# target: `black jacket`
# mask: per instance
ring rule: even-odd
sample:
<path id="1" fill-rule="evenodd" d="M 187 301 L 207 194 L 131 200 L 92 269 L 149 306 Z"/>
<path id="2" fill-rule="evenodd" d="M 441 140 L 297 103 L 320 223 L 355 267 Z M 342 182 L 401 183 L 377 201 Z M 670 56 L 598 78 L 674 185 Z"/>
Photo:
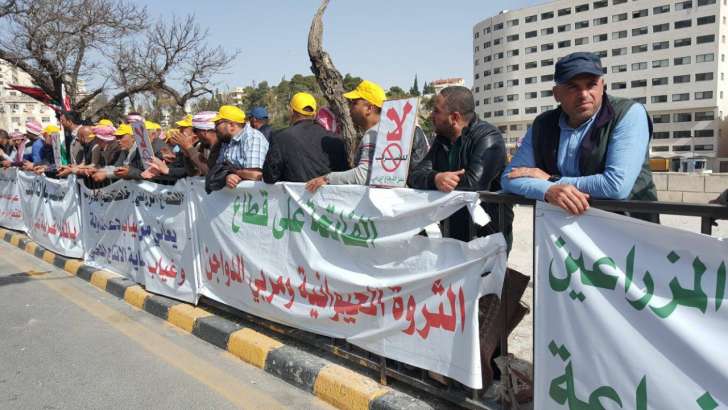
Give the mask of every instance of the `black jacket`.
<path id="1" fill-rule="evenodd" d="M 462 130 L 460 151 L 453 166 L 450 166 L 449 155 L 452 145 L 448 138 L 438 135 L 426 157 L 417 165 L 408 178 L 408 184 L 414 188 L 435 190 L 435 175 L 440 172 L 465 170 L 465 174 L 461 176 L 456 190 L 469 191 L 501 191 L 500 178 L 506 164 L 506 149 L 504 140 L 499 130 L 489 123 L 474 118 L 467 127 Z M 491 223 L 477 229 L 473 226 L 467 209 L 461 209 L 449 218 L 449 236 L 461 240 L 470 240 L 471 226 L 476 236 L 484 236 L 499 231 L 498 205 L 482 203 L 483 208 L 491 218 Z M 510 250 L 513 214 L 511 206 L 505 208 L 505 228 L 503 233 L 508 243 Z"/>
<path id="2" fill-rule="evenodd" d="M 320 125 L 312 120 L 302 120 L 287 128 L 276 133 L 272 139 L 265 161 L 263 169 L 263 178 L 266 183 L 274 183 L 278 181 L 305 182 L 313 178 L 333 172 L 347 170 L 347 155 L 343 141 L 327 131 Z"/>

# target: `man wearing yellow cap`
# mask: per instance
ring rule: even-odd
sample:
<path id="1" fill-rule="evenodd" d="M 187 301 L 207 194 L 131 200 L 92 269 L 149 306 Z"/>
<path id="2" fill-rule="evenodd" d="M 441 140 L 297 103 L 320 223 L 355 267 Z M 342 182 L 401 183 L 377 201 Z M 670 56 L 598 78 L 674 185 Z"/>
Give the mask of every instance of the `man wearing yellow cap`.
<path id="1" fill-rule="evenodd" d="M 357 156 L 355 160 L 356 166 L 348 171 L 330 173 L 313 179 L 307 182 L 306 187 L 309 191 L 313 192 L 323 185 L 328 184 L 351 184 L 366 185 L 369 175 L 369 167 L 373 159 L 378 125 L 380 120 L 381 108 L 386 98 L 385 92 L 380 85 L 364 79 L 353 91 L 343 94 L 348 99 L 351 118 L 358 130 L 363 131 L 364 133 L 357 151 Z"/>
<path id="2" fill-rule="evenodd" d="M 335 171 L 342 171 L 348 168 L 345 147 L 343 141 L 327 131 L 314 119 L 316 112 L 316 99 L 310 94 L 301 92 L 294 95 L 290 102 L 289 108 L 290 122 L 291 126 L 275 134 L 271 141 L 271 145 L 265 160 L 263 171 L 263 178 L 266 183 L 274 183 L 278 181 L 305 182 L 315 177 Z"/>
<path id="3" fill-rule="evenodd" d="M 263 134 L 245 122 L 245 113 L 238 107 L 226 105 L 219 108 L 217 115 L 213 118 L 220 143 L 219 152 L 217 160 L 227 170 L 226 183 L 228 187 L 233 188 L 242 180 L 260 180 L 262 176 L 262 169 L 269 145 Z M 220 175 L 220 171 L 216 170 L 215 175 Z"/>

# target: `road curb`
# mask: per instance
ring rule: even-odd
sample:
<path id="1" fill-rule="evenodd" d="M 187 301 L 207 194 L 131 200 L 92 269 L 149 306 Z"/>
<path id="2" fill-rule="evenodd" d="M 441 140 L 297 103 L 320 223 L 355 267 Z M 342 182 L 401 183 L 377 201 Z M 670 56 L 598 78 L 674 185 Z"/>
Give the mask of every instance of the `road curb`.
<path id="1" fill-rule="evenodd" d="M 248 363 L 297 387 L 314 395 L 340 409 L 357 410 L 433 409 L 428 403 L 380 384 L 374 379 L 287 344 L 280 338 L 273 338 L 251 328 L 190 304 L 147 292 L 143 287 L 128 279 L 109 271 L 101 270 L 85 264 L 78 260 L 58 255 L 45 249 L 22 234 L 0 228 L 0 237 L 7 242 L 30 254 L 90 283 L 99 289 L 125 301 L 129 304 L 156 316 L 181 329 L 217 347 L 224 349 Z"/>

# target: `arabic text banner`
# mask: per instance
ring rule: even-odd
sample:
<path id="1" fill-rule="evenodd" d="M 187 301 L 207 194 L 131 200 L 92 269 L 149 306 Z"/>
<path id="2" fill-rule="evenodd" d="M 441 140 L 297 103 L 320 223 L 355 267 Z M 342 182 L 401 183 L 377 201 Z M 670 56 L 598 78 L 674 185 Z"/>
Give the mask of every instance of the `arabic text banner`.
<path id="1" fill-rule="evenodd" d="M 9 168 L 0 168 L 0 226 L 10 229 L 22 231 L 26 230 L 23 218 L 22 208 L 20 200 L 20 193 L 18 188 L 17 179 L 18 172 L 16 168 L 13 167 Z"/>
<path id="2" fill-rule="evenodd" d="M 193 242 L 199 245 L 200 265 L 199 290 L 202 295 L 264 318 L 324 335 L 342 338 L 369 351 L 451 377 L 471 387 L 481 387 L 477 307 L 477 299 L 484 294 L 500 294 L 506 266 L 506 244 L 500 234 L 466 243 L 450 239 L 434 239 L 417 235 L 425 226 L 442 219 L 464 206 L 477 208 L 477 193 L 458 192 L 449 194 L 405 189 L 380 189 L 361 186 L 328 186 L 311 196 L 301 184 L 282 184 L 242 183 L 234 190 L 226 189 L 207 195 L 200 180 L 190 180 L 192 203 L 196 219 Z"/>
<path id="3" fill-rule="evenodd" d="M 86 252 L 84 258 L 88 264 L 117 272 L 145 286 L 149 291 L 189 302 L 197 303 L 197 296 L 194 269 L 194 250 L 189 235 L 187 182 L 181 179 L 174 187 L 145 182 L 118 181 L 102 189 L 90 190 L 82 186 L 81 191 L 83 210 L 83 241 Z"/>
<path id="4" fill-rule="evenodd" d="M 25 172 L 18 172 L 17 184 L 20 195 L 23 219 L 26 231 L 30 238 L 45 248 L 57 253 L 68 257 L 79 258 L 83 257 L 83 250 L 81 238 L 80 213 L 75 175 L 63 180 L 51 179 L 44 176 Z"/>
<path id="5" fill-rule="evenodd" d="M 728 302 L 726 298 L 726 265 L 728 261 L 728 243 L 720 239 L 641 221 L 594 209 L 579 217 L 568 216 L 561 210 L 539 202 L 536 211 L 536 238 L 535 383 L 535 402 L 537 408 L 602 409 L 630 408 L 639 409 L 712 409 L 728 405 L 728 358 L 725 347 L 728 336 Z"/>

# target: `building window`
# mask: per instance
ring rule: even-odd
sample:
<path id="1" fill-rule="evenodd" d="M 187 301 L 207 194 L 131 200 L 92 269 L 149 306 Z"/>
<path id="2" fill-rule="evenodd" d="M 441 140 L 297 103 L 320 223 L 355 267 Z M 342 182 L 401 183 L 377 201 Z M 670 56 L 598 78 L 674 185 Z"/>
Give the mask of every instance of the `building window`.
<path id="1" fill-rule="evenodd" d="M 583 4 L 575 7 L 575 12 L 577 13 L 584 12 L 589 10 L 589 4 Z"/>
<path id="2" fill-rule="evenodd" d="M 632 81 L 631 82 L 631 88 L 635 88 L 646 87 L 647 85 L 647 80 L 634 80 Z"/>
<path id="3" fill-rule="evenodd" d="M 503 115 L 503 110 L 498 110 L 494 112 L 494 116 L 497 117 L 502 117 Z"/>
<path id="4" fill-rule="evenodd" d="M 648 45 L 646 44 L 641 45 L 633 46 L 631 51 L 633 54 L 638 53 L 647 52 L 648 50 Z"/>
<path id="5" fill-rule="evenodd" d="M 532 84 L 536 83 L 537 79 L 537 77 L 527 77 L 524 79 L 524 83 L 527 84 Z"/>
<path id="6" fill-rule="evenodd" d="M 683 1 L 675 3 L 675 9 L 676 11 L 688 9 L 692 8 L 692 1 Z"/>
<path id="7" fill-rule="evenodd" d="M 507 110 L 507 115 L 511 116 L 520 114 L 519 113 L 519 109 L 515 108 L 516 109 L 511 109 Z"/>
<path id="8" fill-rule="evenodd" d="M 494 75 L 501 74 L 502 72 L 502 67 L 497 67 L 493 69 L 493 73 Z"/>
<path id="9" fill-rule="evenodd" d="M 554 49 L 554 47 L 553 43 L 545 43 L 547 44 L 542 44 L 540 48 L 542 52 L 543 51 L 546 51 Z"/>
<path id="10" fill-rule="evenodd" d="M 533 30 L 525 33 L 525 38 L 532 38 L 537 36 L 537 30 Z"/>
<path id="11" fill-rule="evenodd" d="M 498 38 L 494 40 L 493 41 L 493 45 L 496 46 L 501 44 L 501 42 L 502 38 Z"/>
<path id="12" fill-rule="evenodd" d="M 682 65 L 686 65 L 691 63 L 691 58 L 690 56 L 687 56 L 683 57 L 678 57 L 674 58 L 674 65 L 677 66 Z"/>
<path id="13" fill-rule="evenodd" d="M 672 147 L 672 151 L 675 152 L 681 152 L 690 151 L 691 149 L 690 145 L 675 145 Z M 676 138 L 678 137 L 673 137 Z"/>
<path id="14" fill-rule="evenodd" d="M 613 32 L 612 35 L 612 40 L 620 39 L 625 38 L 628 36 L 628 32 L 626 30 L 622 30 L 622 31 Z"/>
<path id="15" fill-rule="evenodd" d="M 484 78 L 489 76 L 491 75 L 491 71 L 490 70 L 486 70 L 483 72 L 483 76 Z"/>
<path id="16" fill-rule="evenodd" d="M 541 106 L 540 109 L 541 112 L 545 112 L 550 110 L 554 108 L 553 107 L 552 105 L 543 105 L 545 106 Z"/>
<path id="17" fill-rule="evenodd" d="M 519 79 L 510 79 L 512 80 L 507 80 L 506 85 L 506 86 L 511 87 L 520 85 L 519 84 Z"/>
<path id="18" fill-rule="evenodd" d="M 654 123 L 670 123 L 670 115 L 668 114 L 658 114 L 652 116 L 653 122 Z"/>
<path id="19" fill-rule="evenodd" d="M 532 23 L 537 21 L 537 15 L 533 15 L 525 17 L 525 22 L 528 23 Z"/>
<path id="20" fill-rule="evenodd" d="M 627 87 L 626 82 L 615 82 L 611 84 L 611 89 L 613 90 L 626 89 Z"/>
<path id="21" fill-rule="evenodd" d="M 695 92 L 694 94 L 694 98 L 695 100 L 712 99 L 713 97 L 713 91 L 703 91 L 699 92 Z"/>
<path id="22" fill-rule="evenodd" d="M 536 46 L 525 47 L 525 53 L 528 54 L 536 53 L 538 50 Z"/>
<path id="23" fill-rule="evenodd" d="M 653 78 L 652 81 L 652 86 L 668 85 L 668 77 L 660 77 L 658 78 Z"/>
<path id="24" fill-rule="evenodd" d="M 692 20 L 690 19 L 686 19 L 688 20 L 683 20 L 674 22 L 674 27 L 675 29 L 679 29 L 691 27 L 692 23 Z"/>
<path id="25" fill-rule="evenodd" d="M 531 99 L 535 99 L 538 97 L 538 93 L 536 92 L 527 92 L 525 93 L 524 94 L 524 98 L 527 100 Z"/>
<path id="26" fill-rule="evenodd" d="M 623 48 L 618 48 L 612 49 L 611 54 L 612 52 L 612 56 L 616 56 L 625 55 L 627 54 L 627 48 L 625 47 Z"/>
<path id="27" fill-rule="evenodd" d="M 676 84 L 682 83 L 686 83 L 690 82 L 690 75 L 688 74 L 686 75 L 678 75 L 673 77 L 673 83 Z"/>
<path id="28" fill-rule="evenodd" d="M 676 113 L 674 114 L 673 115 L 673 122 L 679 123 L 680 122 L 691 122 L 692 120 L 692 114 L 690 113 Z"/>
<path id="29" fill-rule="evenodd" d="M 667 95 L 657 95 L 651 97 L 651 103 L 666 103 L 668 99 L 667 100 Z"/>
<path id="30" fill-rule="evenodd" d="M 713 42 L 715 41 L 715 35 L 711 35 L 713 34 L 709 35 L 697 36 L 696 41 L 697 44 L 701 44 Z"/>
<path id="31" fill-rule="evenodd" d="M 589 41 L 588 37 L 579 37 L 581 38 L 576 38 L 574 41 L 574 45 L 576 46 L 585 45 L 589 43 Z"/>
<path id="32" fill-rule="evenodd" d="M 716 0 L 698 0 L 697 5 L 698 7 L 703 6 L 709 5 L 716 4 Z"/>
<path id="33" fill-rule="evenodd" d="M 519 65 L 517 64 L 513 64 L 515 65 L 508 65 L 506 68 L 507 72 L 511 72 L 520 70 L 519 69 Z"/>
<path id="34" fill-rule="evenodd" d="M 593 19 L 593 25 L 596 26 L 603 25 L 608 23 L 608 18 L 606 17 L 599 17 L 601 18 L 597 18 Z"/>
<path id="35" fill-rule="evenodd" d="M 566 40 L 558 42 L 558 48 L 563 48 L 570 47 L 571 45 L 571 40 Z"/>
<path id="36" fill-rule="evenodd" d="M 477 32 L 474 34 L 474 38 L 477 39 L 479 38 L 479 34 L 481 33 Z"/>
<path id="37" fill-rule="evenodd" d="M 642 104 L 646 104 L 646 97 L 634 97 L 636 98 L 632 98 L 632 100 L 638 103 Z"/>
<path id="38" fill-rule="evenodd" d="M 689 93 L 680 93 L 676 94 L 672 94 L 672 100 L 673 102 L 680 101 L 688 101 L 689 99 Z"/>
<path id="39" fill-rule="evenodd" d="M 494 100 L 494 103 L 500 103 L 504 101 L 504 97 L 502 96 L 495 96 L 493 100 Z"/>
<path id="40" fill-rule="evenodd" d="M 695 145 L 694 147 L 694 151 L 713 151 L 713 149 L 714 149 L 712 144 L 709 144 L 705 145 Z"/>
<path id="41" fill-rule="evenodd" d="M 552 12 L 545 12 L 541 14 L 541 20 L 543 20 L 550 19 L 554 17 L 554 13 Z"/>
<path id="42" fill-rule="evenodd" d="M 714 131 L 713 129 L 710 129 L 706 130 L 696 130 L 694 133 L 696 138 L 697 137 L 703 138 L 710 137 L 714 137 Z"/>
<path id="43" fill-rule="evenodd" d="M 669 5 L 658 6 L 653 8 L 653 15 L 655 15 L 669 12 L 670 10 L 670 5 L 668 4 Z"/>
<path id="44" fill-rule="evenodd" d="M 545 28 L 541 29 L 541 35 L 550 35 L 554 33 L 554 31 L 553 27 L 547 27 L 549 28 Z"/>
<path id="45" fill-rule="evenodd" d="M 519 25 L 519 20 L 517 19 L 513 19 L 506 22 L 508 28 L 509 27 L 514 27 Z"/>
<path id="46" fill-rule="evenodd" d="M 490 47 L 491 47 L 491 42 L 489 41 L 483 43 L 483 48 L 486 49 Z"/>
<path id="47" fill-rule="evenodd" d="M 642 10 L 633 11 L 632 16 L 633 19 L 640 18 L 648 16 L 648 9 L 640 9 Z"/>
<path id="48" fill-rule="evenodd" d="M 617 5 L 622 4 L 627 2 L 627 0 L 613 0 L 612 3 L 612 5 Z"/>
<path id="49" fill-rule="evenodd" d="M 490 104 L 490 98 L 484 98 L 483 100 L 483 104 L 485 105 Z"/>
<path id="50" fill-rule="evenodd" d="M 525 69 L 537 68 L 537 62 L 533 61 L 531 62 L 527 62 L 525 65 Z"/>
<path id="51" fill-rule="evenodd" d="M 605 32 L 605 34 L 594 35 L 593 38 L 593 42 L 601 42 L 606 41 L 608 40 L 608 36 Z"/>
<path id="52" fill-rule="evenodd" d="M 554 75 L 553 74 L 549 74 L 547 75 L 542 75 L 541 78 L 541 82 L 546 82 L 553 81 L 554 77 Z"/>
<path id="53" fill-rule="evenodd" d="M 659 42 L 656 42 L 652 44 L 653 50 L 657 50 L 668 49 L 669 47 L 669 41 L 663 41 Z"/>
<path id="54" fill-rule="evenodd" d="M 697 25 L 702 25 L 715 23 L 716 19 L 716 15 L 712 15 L 708 16 L 700 17 L 697 20 Z"/>
<path id="55" fill-rule="evenodd" d="M 480 78 L 479 72 L 478 74 L 477 72 L 474 76 L 475 81 L 476 80 Z"/>
<path id="56" fill-rule="evenodd" d="M 511 95 L 507 95 L 506 100 L 509 101 L 518 101 L 518 94 L 509 94 Z"/>
<path id="57" fill-rule="evenodd" d="M 669 30 L 669 25 L 668 23 L 665 23 L 661 24 L 653 25 L 653 33 L 655 33 L 667 31 Z"/>
<path id="58" fill-rule="evenodd" d="M 517 41 L 519 40 L 519 36 L 518 34 L 514 34 L 506 37 L 506 40 L 509 42 Z"/>
<path id="59" fill-rule="evenodd" d="M 503 29 L 503 23 L 497 23 L 499 24 L 495 24 L 493 30 L 496 31 Z"/>
<path id="60" fill-rule="evenodd" d="M 617 65 L 611 67 L 612 73 L 617 73 L 626 72 L 627 70 L 627 65 Z"/>
<path id="61" fill-rule="evenodd" d="M 540 95 L 542 98 L 549 97 L 553 96 L 553 91 L 551 90 L 544 90 L 540 92 Z"/>
<path id="62" fill-rule="evenodd" d="M 633 63 L 631 66 L 631 70 L 633 71 L 646 70 L 647 68 L 647 62 L 642 62 L 638 63 Z"/>
<path id="63" fill-rule="evenodd" d="M 691 38 L 685 38 L 681 39 L 678 39 L 674 40 L 674 44 L 673 42 L 674 47 L 679 47 L 690 46 L 691 44 Z"/>
<path id="64" fill-rule="evenodd" d="M 700 112 L 695 112 L 695 116 L 694 117 L 695 121 L 711 121 L 715 119 L 715 113 L 712 111 L 702 111 Z"/>
<path id="65" fill-rule="evenodd" d="M 602 58 L 606 58 L 607 56 L 607 50 L 602 50 L 595 53 L 598 57 Z"/>
<path id="66" fill-rule="evenodd" d="M 525 113 L 528 114 L 533 114 L 537 113 L 537 107 L 526 107 L 525 109 Z"/>
<path id="67" fill-rule="evenodd" d="M 587 20 L 583 20 L 585 21 L 579 21 L 575 23 L 574 24 L 575 29 L 577 30 L 590 27 L 589 26 L 589 21 Z"/>
<path id="68" fill-rule="evenodd" d="M 490 83 L 485 85 L 484 84 L 483 90 L 486 91 L 491 90 L 492 86 Z"/>
<path id="69" fill-rule="evenodd" d="M 492 55 L 489 55 L 485 56 L 483 60 L 485 64 L 486 63 L 491 62 L 492 60 Z"/>
<path id="70" fill-rule="evenodd" d="M 612 16 L 612 22 L 619 22 L 627 20 L 628 16 L 627 13 L 620 13 L 622 14 L 617 14 Z"/>
<path id="71" fill-rule="evenodd" d="M 648 33 L 648 27 L 646 26 L 642 27 L 632 29 L 632 36 L 635 36 L 644 35 Z"/>
<path id="72" fill-rule="evenodd" d="M 571 13 L 571 8 L 565 8 L 563 9 L 559 9 L 557 13 L 558 15 L 559 16 L 563 16 L 572 14 Z"/>
<path id="73" fill-rule="evenodd" d="M 498 60 L 503 59 L 504 55 L 504 53 L 502 52 L 498 52 L 493 55 L 495 60 Z"/>
<path id="74" fill-rule="evenodd" d="M 600 1 L 597 1 L 593 3 L 593 7 L 594 9 L 598 9 L 603 8 L 608 6 L 608 1 L 604 0 Z"/>
<path id="75" fill-rule="evenodd" d="M 497 81 L 499 82 L 494 82 L 493 85 L 495 89 L 499 89 L 504 87 L 504 82 L 502 81 Z"/>
<path id="76" fill-rule="evenodd" d="M 669 132 L 667 131 L 662 131 L 658 132 L 654 132 L 653 135 L 653 139 L 668 139 L 669 137 Z M 668 147 L 663 147 L 666 148 Z"/>
<path id="77" fill-rule="evenodd" d="M 570 24 L 567 24 L 563 25 L 559 25 L 557 28 L 558 33 L 567 32 L 571 30 L 571 26 Z"/>
<path id="78" fill-rule="evenodd" d="M 515 50 L 510 50 L 507 52 L 507 56 L 510 57 L 518 56 L 519 54 L 519 49 L 513 49 Z"/>

